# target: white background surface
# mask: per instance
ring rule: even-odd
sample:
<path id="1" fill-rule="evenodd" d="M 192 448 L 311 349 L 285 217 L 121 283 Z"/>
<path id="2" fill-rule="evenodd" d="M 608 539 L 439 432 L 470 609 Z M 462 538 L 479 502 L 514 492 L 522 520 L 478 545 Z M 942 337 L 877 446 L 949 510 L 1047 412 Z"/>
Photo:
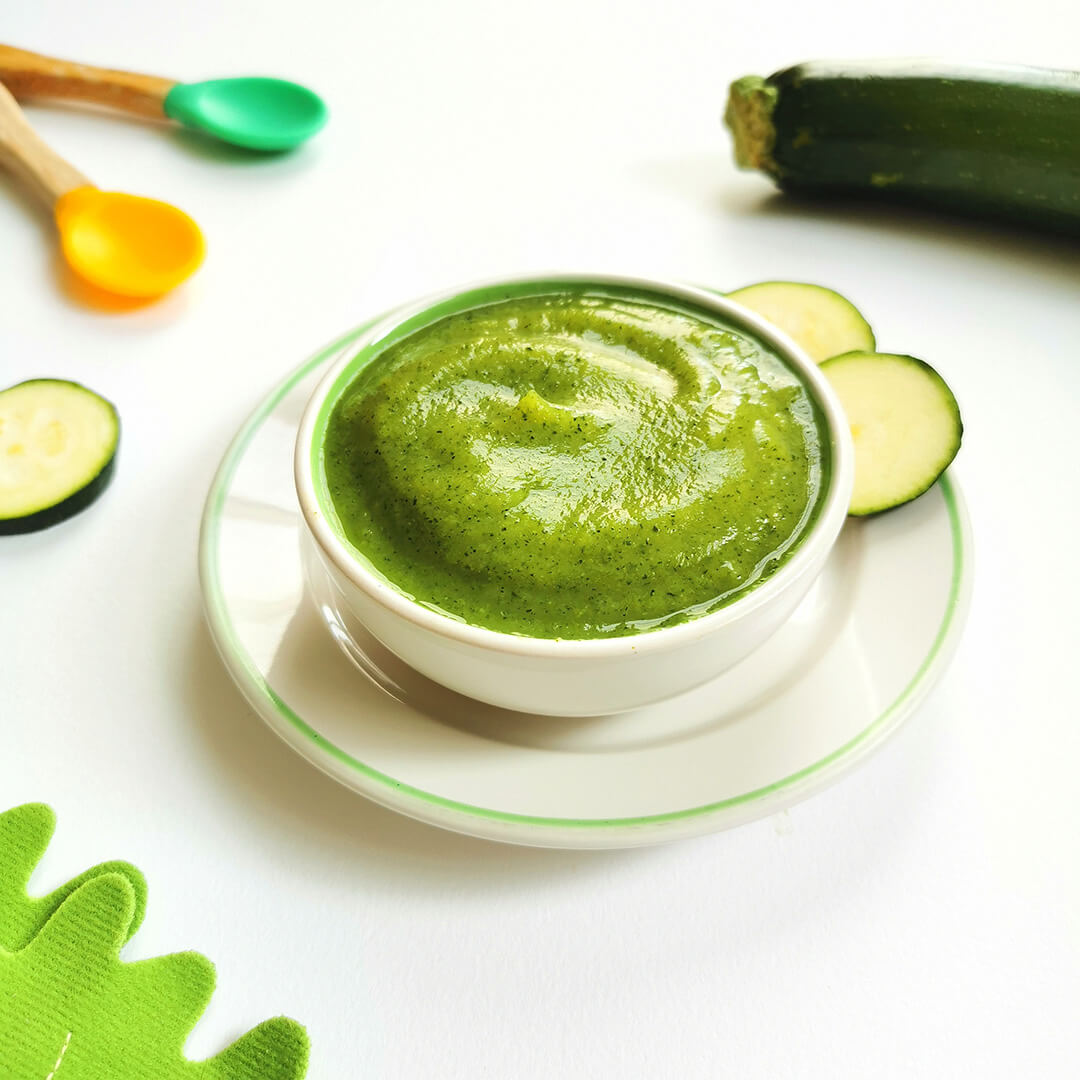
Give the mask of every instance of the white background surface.
<path id="1" fill-rule="evenodd" d="M 41 133 L 100 185 L 162 197 L 187 209 L 206 229 L 210 257 L 194 281 L 160 305 L 117 315 L 85 308 L 58 269 L 50 223 L 5 181 L 0 186 L 0 384 L 40 375 L 82 379 L 118 403 L 125 431 L 117 480 L 93 511 L 49 532 L 0 541 L 0 806 L 44 799 L 59 811 L 59 830 L 34 885 L 41 892 L 101 858 L 130 858 L 150 879 L 149 911 L 128 958 L 196 947 L 218 963 L 219 988 L 187 1051 L 202 1057 L 262 1018 L 282 1011 L 307 1023 L 313 1042 L 311 1078 L 378 1077 L 1074 1077 L 1080 1070 L 1080 858 L 1078 854 L 1077 531 L 1076 409 L 1080 402 L 1080 261 L 1075 244 L 910 214 L 808 211 L 772 198 L 764 180 L 734 172 L 720 115 L 729 80 L 813 57 L 926 54 L 1074 65 L 1080 13 L 1064 0 L 1005 3 L 663 3 L 307 3 L 6 0 L 3 34 L 13 45 L 186 78 L 274 73 L 312 83 L 331 103 L 332 123 L 308 149 L 280 160 L 257 159 L 142 123 L 42 105 L 29 111 Z M 871 318 L 882 346 L 927 357 L 958 389 L 968 426 L 956 473 L 970 498 L 978 563 L 973 614 L 953 668 L 915 720 L 855 776 L 775 820 L 665 849 L 595 855 L 509 849 L 438 832 L 369 805 L 304 765 L 252 716 L 224 674 L 200 621 L 194 546 L 203 496 L 228 439 L 268 386 L 328 338 L 393 303 L 479 276 L 557 266 L 668 275 L 727 288 L 772 276 L 823 281 L 851 295 Z"/>

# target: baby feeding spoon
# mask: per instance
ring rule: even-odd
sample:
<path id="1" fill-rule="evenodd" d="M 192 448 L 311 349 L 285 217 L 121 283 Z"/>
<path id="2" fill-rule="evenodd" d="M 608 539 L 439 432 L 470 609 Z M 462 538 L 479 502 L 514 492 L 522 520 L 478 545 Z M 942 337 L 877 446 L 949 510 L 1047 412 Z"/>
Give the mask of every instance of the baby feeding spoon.
<path id="1" fill-rule="evenodd" d="M 202 234 L 193 220 L 177 208 L 156 200 L 97 189 L 83 174 L 59 156 L 36 135 L 12 95 L 0 85 L 0 166 L 12 172 L 53 211 L 65 259 L 75 272 L 95 286 L 126 297 L 151 298 L 167 292 L 189 276 L 201 263 L 205 249 Z"/>
<path id="2" fill-rule="evenodd" d="M 224 78 L 191 83 L 65 61 L 0 44 L 0 80 L 17 96 L 84 100 L 155 119 L 170 118 L 230 143 L 255 150 L 276 151 L 291 149 L 320 131 L 327 119 L 327 106 L 314 92 L 298 84 L 279 79 L 259 77 Z"/>

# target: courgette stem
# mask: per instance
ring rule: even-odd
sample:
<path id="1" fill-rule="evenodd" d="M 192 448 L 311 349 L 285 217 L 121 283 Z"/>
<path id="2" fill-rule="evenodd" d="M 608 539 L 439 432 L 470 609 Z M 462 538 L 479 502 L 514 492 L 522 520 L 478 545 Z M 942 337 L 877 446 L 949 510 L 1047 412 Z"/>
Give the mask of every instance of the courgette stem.
<path id="1" fill-rule="evenodd" d="M 760 170 L 774 177 L 779 177 L 779 171 L 772 154 L 776 138 L 773 114 L 779 96 L 776 88 L 768 85 L 763 77 L 748 74 L 732 83 L 724 119 L 733 135 L 736 161 L 740 168 Z"/>

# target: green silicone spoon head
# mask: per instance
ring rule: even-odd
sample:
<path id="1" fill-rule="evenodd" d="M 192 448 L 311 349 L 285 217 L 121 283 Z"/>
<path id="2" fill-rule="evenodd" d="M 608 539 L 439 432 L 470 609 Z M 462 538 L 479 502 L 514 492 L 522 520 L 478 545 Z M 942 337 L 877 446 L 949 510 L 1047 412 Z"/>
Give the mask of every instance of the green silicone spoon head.
<path id="1" fill-rule="evenodd" d="M 170 90 L 164 101 L 164 113 L 187 126 L 204 131 L 224 141 L 254 150 L 279 151 L 291 149 L 312 136 L 324 126 L 328 114 L 327 107 L 320 97 L 306 87 L 284 80 L 261 77 L 243 77 L 210 80 L 194 83 L 179 83 Z"/>

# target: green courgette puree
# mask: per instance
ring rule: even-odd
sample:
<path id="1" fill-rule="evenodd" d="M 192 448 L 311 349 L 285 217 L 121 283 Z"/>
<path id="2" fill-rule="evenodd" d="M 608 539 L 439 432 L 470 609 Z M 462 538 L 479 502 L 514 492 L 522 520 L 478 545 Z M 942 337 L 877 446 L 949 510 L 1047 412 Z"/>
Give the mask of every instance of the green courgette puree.
<path id="1" fill-rule="evenodd" d="M 591 638 L 638 632 L 678 623 L 722 606 L 771 575 L 797 545 L 817 511 L 829 468 L 822 419 L 802 381 L 764 344 L 707 312 L 638 296 L 569 291 L 500 301 L 443 317 L 378 352 L 342 393 L 329 416 L 322 450 L 327 489 L 344 535 L 397 588 L 436 610 L 480 627 L 538 637 Z"/>

